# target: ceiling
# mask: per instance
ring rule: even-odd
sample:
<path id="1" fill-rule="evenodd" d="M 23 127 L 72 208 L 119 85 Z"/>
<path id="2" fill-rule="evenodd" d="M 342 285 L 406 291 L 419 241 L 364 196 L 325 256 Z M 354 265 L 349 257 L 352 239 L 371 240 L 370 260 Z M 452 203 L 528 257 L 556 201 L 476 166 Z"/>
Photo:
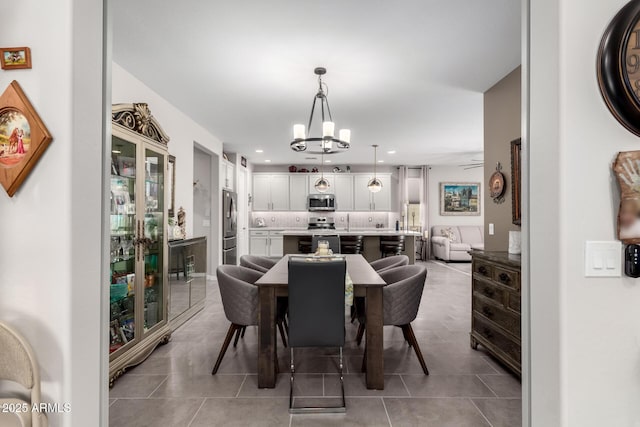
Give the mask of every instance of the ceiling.
<path id="1" fill-rule="evenodd" d="M 294 0 L 197 1 L 114 0 L 113 59 L 224 142 L 226 151 L 244 153 L 252 163 L 310 164 L 319 162 L 289 149 L 293 123 L 307 123 L 317 83 L 313 70 L 316 66 L 325 66 L 331 111 L 337 128 L 351 128 L 351 150 L 331 156 L 333 164 L 364 164 L 373 162 L 372 144 L 380 144 L 379 158 L 389 165 L 462 164 L 481 157 L 483 145 L 482 93 L 520 64 L 520 1 L 511 0 L 392 0 L 328 0 L 317 2 Z"/>

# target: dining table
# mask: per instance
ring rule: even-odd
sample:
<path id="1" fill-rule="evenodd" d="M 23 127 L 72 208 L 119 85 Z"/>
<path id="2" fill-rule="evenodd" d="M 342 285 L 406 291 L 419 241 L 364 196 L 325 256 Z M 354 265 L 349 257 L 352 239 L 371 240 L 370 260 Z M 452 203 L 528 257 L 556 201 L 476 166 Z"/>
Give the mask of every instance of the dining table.
<path id="1" fill-rule="evenodd" d="M 355 296 L 365 297 L 366 341 L 365 363 L 366 371 L 366 385 L 367 389 L 384 390 L 383 333 L 383 288 L 386 284 L 377 272 L 373 269 L 362 255 L 358 254 L 339 255 L 345 258 L 346 262 L 347 273 L 353 283 Z M 292 255 L 285 255 L 255 283 L 259 289 L 258 340 L 258 388 L 275 388 L 277 371 L 276 308 L 276 297 L 288 296 L 288 261 Z"/>

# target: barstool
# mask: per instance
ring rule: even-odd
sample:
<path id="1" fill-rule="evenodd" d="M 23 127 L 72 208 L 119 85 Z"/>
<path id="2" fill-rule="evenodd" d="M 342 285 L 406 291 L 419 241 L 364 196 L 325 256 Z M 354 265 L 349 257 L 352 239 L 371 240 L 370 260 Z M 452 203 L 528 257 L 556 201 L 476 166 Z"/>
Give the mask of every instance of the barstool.
<path id="1" fill-rule="evenodd" d="M 344 235 L 340 237 L 341 254 L 362 254 L 363 239 L 363 235 L 356 235 L 354 236 L 350 235 Z"/>
<path id="2" fill-rule="evenodd" d="M 405 236 L 403 235 L 397 235 L 395 236 L 381 236 L 380 241 L 380 248 L 382 258 L 392 255 L 401 255 L 404 250 Z"/>

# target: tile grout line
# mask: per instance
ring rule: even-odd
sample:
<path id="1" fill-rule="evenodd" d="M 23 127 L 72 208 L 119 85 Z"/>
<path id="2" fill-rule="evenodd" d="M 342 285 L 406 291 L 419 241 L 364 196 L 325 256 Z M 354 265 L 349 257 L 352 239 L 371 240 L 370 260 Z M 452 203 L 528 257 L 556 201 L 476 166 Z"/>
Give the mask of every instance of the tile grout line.
<path id="1" fill-rule="evenodd" d="M 384 397 L 379 398 L 381 399 L 386 416 L 390 427 L 392 427 L 392 423 L 391 423 L 389 414 L 384 400 Z"/>
<path id="2" fill-rule="evenodd" d="M 247 379 L 248 375 L 249 374 L 245 374 L 244 378 L 239 388 L 237 393 L 236 394 L 235 398 L 238 398 L 241 391 Z"/>
<path id="3" fill-rule="evenodd" d="M 438 261 L 433 261 L 433 263 L 441 266 L 448 269 L 459 273 L 469 277 L 472 277 L 472 275 L 463 271 L 459 270 L 449 266 L 445 263 Z"/>
<path id="4" fill-rule="evenodd" d="M 408 388 L 408 387 L 405 382 L 402 374 L 399 375 L 399 376 L 404 387 L 407 392 L 409 397 L 413 397 L 411 393 Z"/>
<path id="5" fill-rule="evenodd" d="M 163 381 L 160 382 L 157 387 L 152 390 L 150 394 L 146 397 L 147 399 L 151 397 L 168 379 L 169 375 L 168 373 L 163 380 Z"/>
<path id="6" fill-rule="evenodd" d="M 204 405 L 207 399 L 208 398 L 203 398 L 203 400 L 201 404 L 194 414 L 187 426 L 188 427 L 190 427 L 194 421 L 200 411 Z"/>
<path id="7" fill-rule="evenodd" d="M 481 378 L 479 374 L 476 374 L 476 376 L 490 391 L 494 394 L 496 398 L 500 398 L 499 397 L 495 391 Z"/>
<path id="8" fill-rule="evenodd" d="M 467 398 L 470 402 L 481 415 L 485 421 L 489 424 L 490 427 L 493 427 L 493 425 L 488 419 L 485 415 L 475 403 L 472 398 Z"/>

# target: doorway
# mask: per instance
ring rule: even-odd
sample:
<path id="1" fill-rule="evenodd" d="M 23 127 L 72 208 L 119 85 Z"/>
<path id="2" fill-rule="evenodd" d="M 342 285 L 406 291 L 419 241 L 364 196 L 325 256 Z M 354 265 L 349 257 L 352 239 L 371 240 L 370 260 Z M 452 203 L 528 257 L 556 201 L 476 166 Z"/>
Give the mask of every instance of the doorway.
<path id="1" fill-rule="evenodd" d="M 213 210 L 218 198 L 212 197 L 213 181 L 213 176 L 218 176 L 212 172 L 214 161 L 213 154 L 201 148 L 194 142 L 193 160 L 194 164 L 193 171 L 193 237 L 205 236 L 207 239 L 207 276 L 212 275 L 213 268 L 216 264 L 212 262 L 213 258 L 213 244 L 214 240 L 213 225 L 217 224 L 217 210 Z"/>
<path id="2" fill-rule="evenodd" d="M 248 217 L 249 213 L 248 188 L 248 174 L 247 170 L 241 167 L 237 168 L 237 192 L 238 208 L 237 231 L 238 259 L 243 255 L 249 254 L 248 235 Z"/>

